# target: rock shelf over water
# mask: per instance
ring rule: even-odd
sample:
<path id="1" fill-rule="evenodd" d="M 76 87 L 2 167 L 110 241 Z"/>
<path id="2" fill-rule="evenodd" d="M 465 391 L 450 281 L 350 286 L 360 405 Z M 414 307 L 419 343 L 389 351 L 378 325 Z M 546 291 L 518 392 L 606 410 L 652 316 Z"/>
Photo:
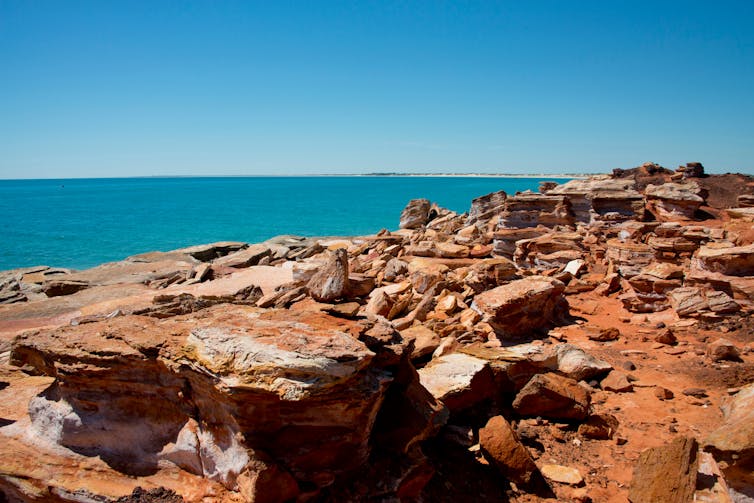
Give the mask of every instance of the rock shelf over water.
<path id="1" fill-rule="evenodd" d="M 754 496 L 754 402 L 754 179 L 741 175 L 705 175 L 701 165 L 693 162 L 673 172 L 649 163 L 637 168 L 556 184 L 544 183 L 539 193 L 491 193 L 472 200 L 468 214 L 457 214 L 423 199 L 411 200 L 396 221 L 400 229 L 351 238 L 318 239 L 281 236 L 259 244 L 223 242 L 139 255 L 83 271 L 38 267 L 0 272 L 0 501 L 252 501 L 633 501 L 743 501 Z"/>

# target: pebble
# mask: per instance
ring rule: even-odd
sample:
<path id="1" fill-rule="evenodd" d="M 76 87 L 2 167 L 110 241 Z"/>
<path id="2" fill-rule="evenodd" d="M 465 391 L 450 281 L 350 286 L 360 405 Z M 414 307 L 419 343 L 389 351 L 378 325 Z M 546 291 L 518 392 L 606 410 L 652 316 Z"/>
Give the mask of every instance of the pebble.
<path id="1" fill-rule="evenodd" d="M 622 356 L 647 356 L 647 352 L 642 350 L 621 350 L 620 352 Z"/>
<path id="2" fill-rule="evenodd" d="M 672 399 L 674 398 L 674 395 L 672 391 L 666 388 L 658 386 L 657 388 L 656 386 L 654 393 L 657 398 L 662 401 Z"/>
<path id="3" fill-rule="evenodd" d="M 705 398 L 708 396 L 705 389 L 700 388 L 687 388 L 682 391 L 683 395 L 691 396 L 697 398 Z"/>
<path id="4" fill-rule="evenodd" d="M 556 482 L 572 485 L 579 485 L 583 483 L 583 478 L 578 469 L 575 468 L 552 464 L 543 464 L 540 469 L 543 476 L 547 479 Z"/>

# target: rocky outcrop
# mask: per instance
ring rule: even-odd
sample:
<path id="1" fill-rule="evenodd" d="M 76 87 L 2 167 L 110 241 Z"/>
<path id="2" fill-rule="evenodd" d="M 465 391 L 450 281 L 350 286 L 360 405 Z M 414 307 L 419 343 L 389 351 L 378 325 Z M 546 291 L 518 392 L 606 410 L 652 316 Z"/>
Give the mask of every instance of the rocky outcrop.
<path id="1" fill-rule="evenodd" d="M 516 245 L 519 241 L 538 237 L 548 233 L 549 229 L 542 227 L 530 228 L 514 229 L 498 228 L 493 235 L 493 250 L 496 255 L 508 258 L 513 258 L 516 250 Z"/>
<path id="2" fill-rule="evenodd" d="M 568 226 L 574 224 L 574 218 L 569 199 L 565 196 L 540 194 L 529 192 L 523 192 L 507 198 L 504 211 L 500 217 L 500 228 L 527 228 L 536 227 L 540 225 L 550 228 L 557 226 Z"/>
<path id="3" fill-rule="evenodd" d="M 694 259 L 694 266 L 700 270 L 719 273 L 732 276 L 750 276 L 754 275 L 754 243 L 746 246 L 734 246 L 719 248 L 718 247 L 706 246 L 700 248 Z"/>
<path id="4" fill-rule="evenodd" d="M 498 191 L 473 199 L 471 205 L 465 225 L 479 225 L 497 218 L 505 209 L 505 205 L 507 194 L 503 191 Z"/>
<path id="5" fill-rule="evenodd" d="M 732 313 L 740 310 L 740 306 L 729 296 L 725 292 L 719 291 L 706 291 L 700 288 L 694 287 L 684 287 L 673 290 L 669 295 L 670 304 L 678 315 L 683 317 L 688 316 L 697 316 L 705 312 L 714 312 L 720 314 Z"/>
<path id="6" fill-rule="evenodd" d="M 660 444 L 676 432 L 698 432 L 723 469 L 700 468 L 698 501 L 710 496 L 713 477 L 718 496 L 750 464 L 748 382 L 753 355 L 749 338 L 754 297 L 754 267 L 747 266 L 754 236 L 744 216 L 719 210 L 722 200 L 745 206 L 748 179 L 740 178 L 729 191 L 724 185 L 730 176 L 690 177 L 711 195 L 695 223 L 676 213 L 673 191 L 684 175 L 648 165 L 627 172 L 541 186 L 541 194 L 489 194 L 474 201 L 468 218 L 420 199 L 407 205 L 401 230 L 348 238 L 277 237 L 260 244 L 216 243 L 166 252 L 150 252 L 80 272 L 42 267 L 0 272 L 0 360 L 0 501 L 127 501 L 152 498 L 174 501 L 460 501 L 472 494 L 482 500 L 549 498 L 566 501 L 626 499 L 633 461 L 643 447 Z M 645 187 L 653 183 L 649 206 L 659 221 L 644 213 Z M 722 401 L 724 419 L 713 412 Z"/>
<path id="7" fill-rule="evenodd" d="M 628 179 L 618 179 L 605 175 L 573 180 L 547 191 L 547 195 L 562 195 L 567 196 L 576 222 L 587 224 L 614 224 L 629 220 L 635 220 L 640 221 L 644 219 L 644 196 L 634 189 L 635 181 Z"/>
<path id="8" fill-rule="evenodd" d="M 655 252 L 646 244 L 615 238 L 607 241 L 607 257 L 615 266 L 621 276 L 629 278 L 637 275 L 646 267 L 652 264 L 655 258 Z"/>
<path id="9" fill-rule="evenodd" d="M 702 164 L 698 162 L 690 162 L 680 166 L 676 169 L 676 173 L 680 174 L 682 179 L 696 178 L 700 178 L 704 176 L 704 168 Z"/>
<path id="10" fill-rule="evenodd" d="M 705 202 L 703 191 L 696 183 L 666 183 L 661 185 L 648 185 L 645 190 L 648 210 L 658 219 L 663 221 L 674 220 L 693 220 L 697 211 Z"/>
<path id="11" fill-rule="evenodd" d="M 141 317 L 122 317 L 106 322 L 23 336 L 14 345 L 11 361 L 57 379 L 51 387 L 31 402 L 29 435 L 87 456 L 97 455 L 115 469 L 135 474 L 155 469 L 164 461 L 217 482 L 231 490 L 266 479 L 267 470 L 319 487 L 365 463 L 370 451 L 369 438 L 385 392 L 393 378 L 374 364 L 374 353 L 353 336 L 354 325 L 322 315 L 298 315 L 280 311 L 262 312 L 249 308 L 219 306 L 196 315 L 161 321 Z"/>

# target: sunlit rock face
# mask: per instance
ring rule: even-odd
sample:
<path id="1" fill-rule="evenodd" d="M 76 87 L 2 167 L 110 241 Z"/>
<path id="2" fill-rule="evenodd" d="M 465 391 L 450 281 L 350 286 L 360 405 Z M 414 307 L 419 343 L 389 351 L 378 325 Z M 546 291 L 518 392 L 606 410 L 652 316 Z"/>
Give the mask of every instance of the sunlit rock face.
<path id="1" fill-rule="evenodd" d="M 338 475 L 355 469 L 366 461 L 369 454 L 368 440 L 385 390 L 392 377 L 372 364 L 374 353 L 347 331 L 354 325 L 322 314 L 295 314 L 224 305 L 197 314 L 160 321 L 135 315 L 81 326 L 27 334 L 17 339 L 11 356 L 14 364 L 31 366 L 36 372 L 57 378 L 53 385 L 30 401 L 30 435 L 86 456 L 98 456 L 117 471 L 137 476 L 152 473 L 167 461 L 236 491 L 239 477 L 261 455 L 282 467 L 281 473 L 315 485 L 327 485 Z"/>

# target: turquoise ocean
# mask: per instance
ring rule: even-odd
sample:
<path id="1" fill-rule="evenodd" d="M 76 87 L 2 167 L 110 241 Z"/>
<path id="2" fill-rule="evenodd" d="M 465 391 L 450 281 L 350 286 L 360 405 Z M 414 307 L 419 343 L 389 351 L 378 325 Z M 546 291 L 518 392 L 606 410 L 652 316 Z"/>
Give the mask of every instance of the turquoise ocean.
<path id="1" fill-rule="evenodd" d="M 356 176 L 322 176 L 318 177 L 219 177 L 87 179 L 0 180 L 0 270 L 37 265 L 82 269 L 147 251 L 172 249 L 223 240 L 258 242 L 282 233 L 309 236 L 364 235 L 397 228 L 401 210 L 411 198 L 425 198 L 458 212 L 468 211 L 472 198 L 502 189 L 510 194 L 528 189 L 536 191 L 541 180 L 565 181 L 548 178 Z"/>

